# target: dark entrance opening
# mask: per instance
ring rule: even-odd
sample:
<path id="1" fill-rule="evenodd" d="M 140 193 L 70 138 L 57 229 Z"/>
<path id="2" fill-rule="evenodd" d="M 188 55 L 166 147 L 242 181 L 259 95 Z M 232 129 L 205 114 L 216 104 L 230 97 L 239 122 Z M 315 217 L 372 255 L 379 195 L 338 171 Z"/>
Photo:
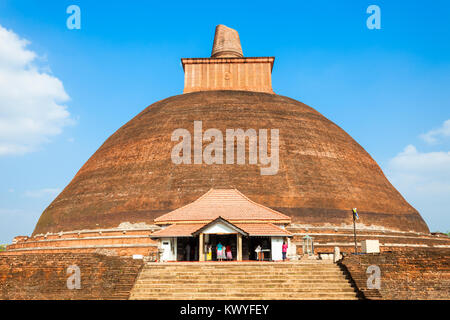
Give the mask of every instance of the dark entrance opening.
<path id="1" fill-rule="evenodd" d="M 211 261 L 218 261 L 217 252 L 217 247 L 219 243 L 225 248 L 230 245 L 231 249 L 232 255 L 232 260 L 237 260 L 237 234 L 205 234 L 205 251 L 206 257 L 205 261 L 208 261 L 208 251 L 211 250 Z M 223 259 L 225 261 L 229 259 Z"/>
<path id="2" fill-rule="evenodd" d="M 269 237 L 261 237 L 255 236 L 257 237 L 249 237 L 248 240 L 248 250 L 249 260 L 265 260 L 270 261 L 271 259 L 271 238 Z M 259 245 L 260 249 L 261 247 L 261 252 L 259 258 L 257 252 L 255 251 Z"/>
<path id="3" fill-rule="evenodd" d="M 198 261 L 199 259 L 199 252 L 198 248 L 199 244 L 199 240 L 198 237 L 178 237 L 177 240 L 177 261 Z"/>

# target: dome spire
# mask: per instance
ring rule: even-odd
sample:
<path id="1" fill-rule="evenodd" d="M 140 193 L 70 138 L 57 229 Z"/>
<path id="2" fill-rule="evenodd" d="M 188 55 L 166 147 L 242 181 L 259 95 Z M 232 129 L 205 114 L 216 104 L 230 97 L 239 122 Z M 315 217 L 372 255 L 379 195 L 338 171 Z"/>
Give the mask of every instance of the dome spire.
<path id="1" fill-rule="evenodd" d="M 274 61 L 274 57 L 244 57 L 242 50 L 238 32 L 224 25 L 217 25 L 215 31 L 215 35 L 211 58 L 181 58 L 182 64 L 185 74 L 184 89 L 184 93 L 200 91 L 231 90 L 264 92 L 273 94 L 271 75 Z"/>
<path id="2" fill-rule="evenodd" d="M 211 58 L 230 58 L 235 57 L 239 58 L 243 57 L 243 54 L 240 42 L 239 35 L 237 31 L 228 27 L 220 24 L 216 26 L 214 42 L 212 51 Z"/>

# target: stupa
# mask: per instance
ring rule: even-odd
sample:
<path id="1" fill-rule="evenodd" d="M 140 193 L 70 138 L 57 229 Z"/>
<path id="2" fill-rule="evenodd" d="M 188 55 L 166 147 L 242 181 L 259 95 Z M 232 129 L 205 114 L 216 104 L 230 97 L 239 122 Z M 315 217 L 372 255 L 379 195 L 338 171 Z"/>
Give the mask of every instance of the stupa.
<path id="1" fill-rule="evenodd" d="M 82 167 L 71 181 L 42 214 L 31 237 L 18 237 L 8 250 L 18 252 L 36 252 L 109 250 L 121 255 L 155 252 L 159 241 L 150 235 L 163 229 L 157 218 L 192 203 L 212 190 L 236 190 L 250 201 L 287 217 L 282 228 L 291 235 L 290 241 L 297 244 L 298 252 L 303 236 L 308 235 L 314 238 L 316 249 L 331 250 L 338 243 L 342 251 L 353 249 L 352 208 L 358 208 L 359 218 L 357 222 L 358 240 L 379 238 L 382 250 L 442 244 L 442 240 L 434 238 L 420 215 L 389 182 L 376 162 L 348 133 L 314 109 L 300 102 L 273 92 L 271 78 L 275 57 L 244 57 L 237 31 L 219 24 L 216 29 L 211 58 L 181 58 L 185 74 L 184 93 L 152 104 L 110 136 Z M 173 162 L 173 151 L 178 142 L 173 139 L 174 131 L 182 129 L 194 136 L 195 126 L 200 123 L 204 149 L 212 140 L 205 142 L 205 133 L 211 129 L 224 134 L 228 131 L 242 129 L 246 143 L 244 162 L 223 163 L 199 161 Z M 278 166 L 275 174 L 261 175 L 261 168 L 267 166 L 257 157 L 257 163 L 250 161 L 251 137 L 245 136 L 250 130 L 259 133 L 263 130 L 278 132 Z M 242 210 L 240 221 L 252 212 Z M 220 199 L 211 205 L 211 210 L 221 205 Z M 266 141 L 270 144 L 274 143 L 273 136 Z M 193 154 L 198 151 L 192 141 Z"/>

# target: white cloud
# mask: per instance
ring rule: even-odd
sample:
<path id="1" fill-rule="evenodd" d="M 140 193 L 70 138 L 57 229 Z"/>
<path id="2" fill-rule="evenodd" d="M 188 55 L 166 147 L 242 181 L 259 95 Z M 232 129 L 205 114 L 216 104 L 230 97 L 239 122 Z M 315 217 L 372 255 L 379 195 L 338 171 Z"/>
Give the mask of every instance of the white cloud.
<path id="1" fill-rule="evenodd" d="M 22 154 L 34 151 L 43 143 L 48 142 L 50 137 L 60 134 L 65 126 L 73 123 L 67 108 L 63 103 L 70 99 L 65 91 L 62 82 L 47 71 L 40 70 L 36 62 L 38 54 L 27 49 L 29 42 L 21 38 L 12 31 L 4 28 L 0 24 L 0 155 Z"/>
<path id="2" fill-rule="evenodd" d="M 431 230 L 436 230 L 445 231 L 450 230 L 450 152 L 443 151 L 431 152 L 420 152 L 414 145 L 408 145 L 405 149 L 390 160 L 386 172 L 391 182 L 402 194 L 422 215 L 429 225 Z"/>
<path id="3" fill-rule="evenodd" d="M 450 152 L 443 152 L 445 151 L 423 153 L 419 152 L 414 145 L 408 145 L 405 149 L 393 158 L 390 162 L 390 166 L 398 172 L 408 172 L 422 175 L 426 174 L 434 176 L 439 176 L 449 178 L 450 172 Z"/>
<path id="4" fill-rule="evenodd" d="M 51 196 L 55 196 L 62 191 L 58 188 L 44 188 L 42 189 L 36 190 L 26 191 L 24 195 L 27 197 L 32 198 L 39 198 Z"/>
<path id="5" fill-rule="evenodd" d="M 426 142 L 430 144 L 436 144 L 439 140 L 441 138 L 446 138 L 450 137 L 450 119 L 445 121 L 444 121 L 443 125 L 440 128 L 432 130 L 419 136 Z"/>

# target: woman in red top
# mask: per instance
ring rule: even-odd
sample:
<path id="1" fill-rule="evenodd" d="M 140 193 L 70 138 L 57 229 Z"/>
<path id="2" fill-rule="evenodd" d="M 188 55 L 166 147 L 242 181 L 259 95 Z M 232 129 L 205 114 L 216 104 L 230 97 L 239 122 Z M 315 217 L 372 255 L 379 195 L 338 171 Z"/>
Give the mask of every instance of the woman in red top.
<path id="1" fill-rule="evenodd" d="M 231 260 L 233 259 L 232 256 L 231 246 L 228 244 L 226 247 L 226 256 L 227 260 Z"/>
<path id="2" fill-rule="evenodd" d="M 288 246 L 285 241 L 283 241 L 282 250 L 282 256 L 284 262 L 286 259 L 287 250 Z"/>

